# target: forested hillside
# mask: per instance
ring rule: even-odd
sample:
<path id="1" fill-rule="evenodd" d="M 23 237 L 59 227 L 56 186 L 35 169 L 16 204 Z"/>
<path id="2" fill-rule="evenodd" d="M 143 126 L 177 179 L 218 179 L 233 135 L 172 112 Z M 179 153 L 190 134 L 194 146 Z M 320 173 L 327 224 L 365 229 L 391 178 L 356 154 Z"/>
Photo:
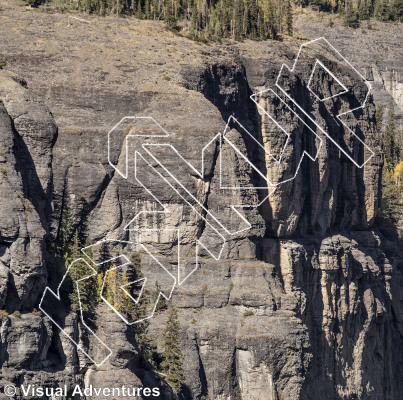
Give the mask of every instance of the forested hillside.
<path id="1" fill-rule="evenodd" d="M 401 22 L 403 15 L 403 0 L 307 0 L 304 5 L 311 5 L 315 8 L 321 11 L 330 12 L 336 14 L 340 14 L 344 17 L 346 24 L 352 27 L 358 27 L 359 21 L 369 20 L 372 16 L 381 21 L 397 21 Z"/>
<path id="2" fill-rule="evenodd" d="M 32 6 L 38 6 L 43 4 L 54 7 L 61 11 L 74 9 L 81 12 L 105 15 L 127 16 L 132 15 L 142 19 L 164 20 L 168 27 L 173 30 L 180 31 L 190 38 L 203 40 L 229 38 L 237 40 L 247 39 L 280 39 L 284 34 L 293 35 L 293 9 L 300 9 L 307 6 L 311 6 L 321 11 L 335 14 L 343 17 L 346 25 L 355 28 L 359 26 L 360 21 L 367 21 L 370 29 L 370 18 L 374 17 L 382 21 L 401 21 L 403 14 L 403 0 L 308 0 L 291 2 L 291 0 L 24 0 Z"/>
<path id="3" fill-rule="evenodd" d="M 55 7 L 60 11 L 75 9 L 82 12 L 104 15 L 112 14 L 118 16 L 124 16 L 133 15 L 142 19 L 164 20 L 170 29 L 180 31 L 193 39 L 211 39 L 230 38 L 238 40 L 245 38 L 254 39 L 277 39 L 284 34 L 292 35 L 292 6 L 290 0 L 213 0 L 209 1 L 203 0 L 25 0 L 34 7 L 43 4 Z"/>

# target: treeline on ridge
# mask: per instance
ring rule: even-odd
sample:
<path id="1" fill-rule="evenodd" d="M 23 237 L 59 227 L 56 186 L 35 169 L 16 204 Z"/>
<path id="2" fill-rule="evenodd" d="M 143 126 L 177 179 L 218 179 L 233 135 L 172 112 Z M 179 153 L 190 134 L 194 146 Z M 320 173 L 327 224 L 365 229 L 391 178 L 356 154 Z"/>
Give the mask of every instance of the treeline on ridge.
<path id="1" fill-rule="evenodd" d="M 300 4 L 304 6 L 310 5 L 318 10 L 343 16 L 346 25 L 357 29 L 360 21 L 368 21 L 372 18 L 375 18 L 380 21 L 396 21 L 401 22 L 403 17 L 403 0 L 306 0 Z"/>
<path id="2" fill-rule="evenodd" d="M 203 40 L 210 39 L 232 38 L 236 40 L 249 39 L 279 39 L 285 34 L 292 35 L 292 6 L 290 0 L 24 0 L 32 6 L 47 4 L 57 7 L 61 11 L 74 9 L 81 12 L 94 13 L 99 15 L 134 16 L 141 19 L 164 20 L 169 28 L 184 33 L 190 38 Z"/>

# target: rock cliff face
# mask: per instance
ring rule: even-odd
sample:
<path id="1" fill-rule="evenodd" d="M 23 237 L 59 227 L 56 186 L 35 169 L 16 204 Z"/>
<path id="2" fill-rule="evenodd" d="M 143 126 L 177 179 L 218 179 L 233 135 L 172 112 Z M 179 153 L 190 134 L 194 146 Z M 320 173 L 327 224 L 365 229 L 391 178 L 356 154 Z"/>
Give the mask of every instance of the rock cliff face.
<path id="1" fill-rule="evenodd" d="M 47 281 L 45 240 L 49 229 L 51 192 L 52 192 L 52 149 L 56 138 L 57 130 L 53 117 L 46 106 L 33 100 L 24 87 L 25 82 L 19 82 L 15 76 L 2 71 L 0 90 L 2 100 L 0 104 L 1 126 L 1 201 L 1 231 L 0 235 L 1 249 L 1 282 L 0 305 L 7 310 L 24 309 L 31 310 L 37 304 L 38 298 Z"/>
<path id="2" fill-rule="evenodd" d="M 206 46 L 167 33 L 155 22 L 89 18 L 90 24 L 67 25 L 65 15 L 21 12 L 11 1 L 5 1 L 0 34 L 9 40 L 0 44 L 0 53 L 7 54 L 8 71 L 0 71 L 0 308 L 23 313 L 1 318 L 0 340 L 1 385 L 27 383 L 56 387 L 65 384 L 71 389 L 76 382 L 84 386 L 142 385 L 160 387 L 163 400 L 177 397 L 157 372 L 142 364 L 132 327 L 128 327 L 104 304 L 97 309 L 97 334 L 110 345 L 114 355 L 98 368 L 44 317 L 33 312 L 54 269 L 48 241 L 59 231 L 61 216 L 67 205 L 92 242 L 105 238 L 135 240 L 135 233 L 123 229 L 139 210 L 155 210 L 155 200 L 133 179 L 124 180 L 107 162 L 107 132 L 126 115 L 153 116 L 170 135 L 178 150 L 194 165 L 200 165 L 200 149 L 218 132 L 223 132 L 231 114 L 273 155 L 282 148 L 281 136 L 264 112 L 273 113 L 292 134 L 283 158 L 286 168 L 280 169 L 235 123 L 227 134 L 260 166 L 264 176 L 275 182 L 286 178 L 289 170 L 298 171 L 296 178 L 279 186 L 259 208 L 243 211 L 253 227 L 229 238 L 220 261 L 204 255 L 200 268 L 175 290 L 171 301 L 177 307 L 183 331 L 181 337 L 186 382 L 183 394 L 186 399 L 276 400 L 301 399 L 399 399 L 403 397 L 402 375 L 403 347 L 402 260 L 390 229 L 376 219 L 380 195 L 381 154 L 375 128 L 373 96 L 363 111 L 354 113 L 358 123 L 357 135 L 376 153 L 363 168 L 358 168 L 317 128 L 314 135 L 284 106 L 274 107 L 268 96 L 260 95 L 257 106 L 248 96 L 273 86 L 283 62 L 291 66 L 301 43 L 294 41 Z M 360 162 L 366 154 L 354 145 L 347 129 L 335 121 L 333 113 L 347 108 L 349 99 L 333 100 L 324 107 L 303 91 L 308 83 L 289 75 L 282 78 L 292 98 L 304 105 L 318 125 L 327 126 Z M 210 210 L 219 210 L 220 193 L 216 190 L 219 173 L 218 157 L 211 155 L 206 161 L 207 178 L 203 180 L 186 170 L 180 170 L 187 187 L 193 187 Z M 168 189 L 156 183 L 152 188 L 160 201 L 172 211 L 168 222 L 185 232 L 186 246 L 197 236 L 197 227 L 184 206 Z M 221 149 L 228 181 L 234 177 L 246 184 L 260 185 L 263 177 L 252 173 L 228 146 Z M 90 346 L 78 318 L 70 314 L 65 321 L 65 329 L 85 347 Z M 339 78 L 350 79 L 347 69 L 322 47 L 312 52 L 333 67 Z M 164 311 L 150 320 L 149 334 L 160 344 L 165 315 Z M 333 91 L 335 83 L 323 72 L 318 75 L 319 88 Z M 153 248 L 163 258 L 173 238 L 168 236 Z M 314 62 L 305 60 L 300 66 L 302 74 L 309 77 Z M 304 157 L 299 169 L 298 163 L 304 151 L 318 154 L 316 161 Z M 167 168 L 183 168 L 174 158 L 166 158 Z M 251 191 L 247 200 L 263 199 L 265 192 Z M 233 194 L 230 201 L 246 201 L 242 194 Z M 119 147 L 115 161 L 122 165 L 124 158 Z M 11 24 L 21 27 L 11 35 Z"/>
<path id="3" fill-rule="evenodd" d="M 325 36 L 355 65 L 372 84 L 375 103 L 384 105 L 386 111 L 392 102 L 395 112 L 397 127 L 401 130 L 403 126 L 403 74 L 401 58 L 401 26 L 392 24 L 386 26 L 376 21 L 362 22 L 362 29 L 357 30 L 350 28 L 346 28 L 338 18 L 335 19 L 323 13 L 317 14 L 307 12 L 297 15 L 295 21 L 296 27 L 301 34 L 307 37 L 314 37 Z M 398 224 L 399 235 L 403 235 L 403 213 Z M 387 124 L 386 112 L 383 119 L 383 125 Z M 370 52 L 365 51 L 370 48 Z"/>
<path id="4" fill-rule="evenodd" d="M 315 37 L 326 36 L 355 66 L 359 67 L 364 75 L 374 85 L 374 98 L 377 103 L 382 103 L 387 106 L 392 99 L 395 104 L 395 109 L 398 125 L 402 126 L 403 110 L 403 81 L 401 57 L 401 26 L 392 24 L 386 25 L 373 20 L 369 24 L 362 22 L 362 29 L 357 30 L 345 27 L 338 18 L 334 19 L 330 15 L 307 12 L 297 16 L 295 21 L 298 32 L 307 37 Z M 329 21 L 333 19 L 333 25 Z"/>

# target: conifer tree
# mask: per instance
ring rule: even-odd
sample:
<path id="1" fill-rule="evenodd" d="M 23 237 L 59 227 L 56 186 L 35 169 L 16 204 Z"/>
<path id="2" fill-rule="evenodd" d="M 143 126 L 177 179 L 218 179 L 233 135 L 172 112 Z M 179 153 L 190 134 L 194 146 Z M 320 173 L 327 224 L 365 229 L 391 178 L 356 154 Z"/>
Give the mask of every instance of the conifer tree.
<path id="1" fill-rule="evenodd" d="M 145 318 L 149 315 L 150 297 L 151 297 L 147 290 L 144 290 L 141 297 L 140 302 L 136 304 L 132 301 L 128 300 L 127 308 L 127 312 L 131 320 L 136 321 L 141 321 L 134 324 L 134 328 L 135 340 L 142 352 L 144 359 L 151 359 L 155 350 L 155 347 L 151 339 L 148 334 L 149 321 Z M 145 277 L 141 270 L 141 258 L 139 252 L 132 252 L 130 256 L 131 266 L 127 274 L 127 278 L 129 282 L 134 282 Z M 141 289 L 143 282 L 139 282 L 138 285 L 131 285 L 132 293 L 134 296 L 138 295 Z"/>
<path id="2" fill-rule="evenodd" d="M 402 22 L 403 14 L 403 0 L 395 0 L 391 3 L 393 20 L 397 21 Z"/>
<path id="3" fill-rule="evenodd" d="M 87 13 L 91 13 L 92 9 L 91 4 L 91 0 L 85 0 L 85 10 Z"/>
<path id="4" fill-rule="evenodd" d="M 360 20 L 368 20 L 372 11 L 371 8 L 372 8 L 371 5 L 373 3 L 368 2 L 368 4 L 366 0 L 359 0 L 358 5 L 358 15 Z"/>
<path id="5" fill-rule="evenodd" d="M 292 9 L 291 2 L 292 1 L 288 0 L 287 3 L 285 14 L 285 26 L 287 30 L 288 35 L 292 36 L 293 34 L 293 22 Z"/>
<path id="6" fill-rule="evenodd" d="M 262 7 L 264 18 L 264 33 L 267 38 L 273 39 L 277 39 L 278 35 L 278 30 L 276 22 L 275 9 L 274 10 L 273 0 L 263 0 L 262 3 Z"/>
<path id="7" fill-rule="evenodd" d="M 70 281 L 70 285 L 71 291 L 69 295 L 71 310 L 76 312 L 80 310 L 80 303 L 81 301 L 82 311 L 86 313 L 90 312 L 95 308 L 97 301 L 97 280 L 96 276 L 92 276 L 84 281 L 78 282 L 81 279 L 91 275 L 95 272 L 83 261 L 76 262 L 70 267 L 68 278 Z M 81 244 L 80 244 L 77 231 L 75 231 L 72 243 L 65 255 L 65 265 L 67 270 L 72 262 L 80 258 L 81 258 Z"/>
<path id="8" fill-rule="evenodd" d="M 234 0 L 233 15 L 233 39 L 238 40 L 242 38 L 243 36 L 243 32 L 242 28 L 243 24 L 243 1 L 241 0 Z"/>
<path id="9" fill-rule="evenodd" d="M 401 143 L 400 132 L 397 132 L 393 101 L 391 101 L 388 107 L 386 126 L 382 138 L 382 142 L 385 160 L 382 179 L 382 191 L 381 214 L 391 223 L 396 225 L 401 217 L 401 211 L 403 200 L 402 196 L 403 190 L 401 181 L 403 168 L 403 162 L 401 162 Z"/>
<path id="10" fill-rule="evenodd" d="M 179 338 L 181 331 L 181 327 L 178 318 L 177 312 L 174 306 L 171 304 L 167 311 L 168 317 L 165 328 L 163 332 L 164 344 L 164 351 L 162 355 L 164 360 L 161 364 L 161 366 L 167 375 L 166 380 L 177 392 L 180 392 L 185 379 L 183 371 L 182 353 Z"/>
<path id="11" fill-rule="evenodd" d="M 375 16 L 378 20 L 383 21 L 388 21 L 390 18 L 390 11 L 389 6 L 386 0 L 379 0 L 377 3 L 377 5 L 375 11 Z"/>
<path id="12" fill-rule="evenodd" d="M 155 290 L 153 293 L 153 303 L 154 305 L 157 301 L 158 299 L 155 310 L 157 313 L 165 309 L 166 309 L 166 299 L 162 296 L 160 296 L 161 288 L 161 287 L 158 281 L 156 282 L 155 283 Z"/>
<path id="13" fill-rule="evenodd" d="M 344 17 L 344 22 L 346 26 L 353 28 L 358 28 L 359 26 L 359 19 L 357 11 L 354 6 L 350 3 L 348 7 L 347 8 L 346 13 Z"/>
<path id="14" fill-rule="evenodd" d="M 392 169 L 396 163 L 398 159 L 399 155 L 399 151 L 395 144 L 395 136 L 397 135 L 394 108 L 393 101 L 391 101 L 388 108 L 387 120 L 382 142 L 383 142 L 383 146 L 385 157 L 385 165 L 387 169 Z"/>
<path id="15" fill-rule="evenodd" d="M 401 216 L 402 198 L 402 194 L 395 180 L 393 170 L 384 170 L 383 173 L 382 187 L 383 185 L 382 194 L 381 212 L 383 217 L 391 223 L 396 224 L 399 220 Z"/>
<path id="16" fill-rule="evenodd" d="M 379 136 L 380 138 L 382 134 L 382 132 L 383 116 L 384 112 L 384 108 L 383 104 L 380 103 L 376 105 L 376 111 L 375 113 L 376 125 L 377 132 Z"/>
<path id="17" fill-rule="evenodd" d="M 177 0 L 165 0 L 164 15 L 164 19 L 168 28 L 172 29 L 176 28 L 177 22 L 176 8 Z"/>
<path id="18" fill-rule="evenodd" d="M 259 12 L 257 0 L 248 0 L 244 3 L 246 4 L 245 11 L 245 30 L 244 35 L 251 39 L 255 39 L 259 38 L 258 25 L 258 16 Z"/>
<path id="19" fill-rule="evenodd" d="M 74 231 L 74 220 L 72 215 L 68 207 L 64 206 L 62 210 L 60 224 L 56 240 L 56 254 L 60 256 L 64 256 L 66 252 L 70 252 L 69 251 L 70 242 L 73 237 Z"/>
<path id="20" fill-rule="evenodd" d="M 215 38 L 219 38 L 222 37 L 221 23 L 220 20 L 221 20 L 220 15 L 220 10 L 219 3 L 218 3 L 214 6 L 210 7 L 209 18 L 209 29 L 212 34 Z"/>
<path id="21" fill-rule="evenodd" d="M 109 269 L 113 262 L 109 261 L 112 257 L 112 256 L 109 249 L 108 242 L 104 241 L 101 245 L 99 255 L 101 266 L 100 264 L 99 271 L 103 273 L 104 273 Z"/>

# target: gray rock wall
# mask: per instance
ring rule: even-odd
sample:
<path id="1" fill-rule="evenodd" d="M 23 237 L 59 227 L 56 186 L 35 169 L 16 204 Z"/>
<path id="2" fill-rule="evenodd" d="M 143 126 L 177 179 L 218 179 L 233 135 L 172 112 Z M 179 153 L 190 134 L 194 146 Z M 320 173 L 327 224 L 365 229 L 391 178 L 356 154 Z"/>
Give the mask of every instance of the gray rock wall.
<path id="1" fill-rule="evenodd" d="M 68 204 L 78 226 L 80 220 L 91 242 L 108 237 L 116 239 L 135 239 L 122 229 L 139 210 L 155 210 L 155 202 L 141 186 L 114 173 L 106 159 L 106 132 L 125 115 L 151 115 L 170 133 L 179 150 L 195 165 L 200 161 L 200 146 L 225 128 L 227 118 L 233 114 L 267 148 L 276 149 L 278 135 L 248 96 L 273 84 L 283 61 L 290 65 L 300 45 L 296 41 L 280 43 L 248 43 L 208 47 L 167 33 L 150 21 L 155 33 L 143 34 L 149 22 L 130 25 L 126 20 L 108 19 L 108 30 L 103 19 L 91 18 L 91 29 L 81 25 L 65 33 L 63 16 L 20 12 L 11 6 L 6 9 L 0 33 L 6 35 L 10 21 L 19 21 L 26 29 L 23 55 L 17 32 L 9 41 L 10 69 L 23 75 L 29 86 L 9 71 L 0 71 L 0 209 L 0 308 L 23 313 L 1 318 L 0 339 L 1 384 L 27 382 L 49 386 L 82 384 L 108 387 L 113 384 L 160 386 L 163 400 L 177 397 L 164 381 L 164 377 L 142 362 L 133 332 L 106 306 L 97 307 L 97 334 L 109 343 L 114 354 L 102 367 L 96 367 L 43 316 L 32 313 L 54 268 L 46 238 L 57 235 L 62 209 Z M 400 399 L 403 395 L 401 370 L 403 323 L 401 259 L 393 232 L 376 220 L 382 159 L 374 127 L 374 99 L 359 118 L 359 133 L 376 154 L 362 170 L 353 166 L 327 138 L 316 162 L 304 158 L 297 178 L 279 187 L 259 210 L 244 211 L 253 225 L 251 230 L 231 237 L 220 261 L 204 256 L 199 270 L 174 292 L 172 303 L 177 307 L 183 331 L 181 338 L 186 380 L 183 396 L 187 399 L 241 400 L 252 399 Z M 181 202 L 157 182 L 153 188 L 162 202 L 173 210 L 169 223 L 181 228 L 190 244 L 196 235 L 196 225 Z M 182 169 L 182 177 L 212 210 L 218 209 L 217 164 L 213 158 L 208 164 L 210 173 L 206 183 Z M 295 136 L 286 154 L 288 167 L 295 169 L 304 144 L 309 150 L 317 146 L 317 138 L 295 128 Z M 65 329 L 85 347 L 93 346 L 77 316 L 71 315 L 65 319 Z M 163 311 L 151 320 L 149 332 L 161 350 L 161 332 L 167 316 Z M 240 163 L 227 174 L 255 184 L 260 180 Z M 332 124 L 333 116 L 314 102 L 310 111 L 318 122 Z M 283 177 L 284 171 L 274 171 L 269 160 L 257 152 L 254 159 L 272 177 Z M 294 98 L 305 101 L 302 83 L 288 80 Z M 229 132 L 246 151 L 255 150 L 239 130 Z M 167 235 L 154 250 L 158 256 L 165 256 L 173 237 Z M 74 61 L 59 73 L 61 53 Z M 294 121 L 290 113 L 281 111 L 278 115 L 292 128 Z M 223 148 L 226 166 L 235 158 L 233 152 Z M 45 61 L 52 85 L 42 79 Z M 86 37 L 86 51 L 78 50 L 76 43 Z M 272 111 L 269 100 L 260 99 L 264 110 Z M 59 23 L 62 28 L 52 33 L 45 29 Z M 46 51 L 42 51 L 38 30 L 46 44 Z M 338 72 L 344 76 L 343 67 L 333 60 Z M 346 137 L 346 129 L 339 129 L 340 140 Z M 174 160 L 167 160 L 169 168 L 177 167 Z M 301 68 L 307 73 L 312 66 L 307 63 Z M 87 28 L 96 32 L 89 41 Z M 106 70 L 91 70 L 98 64 Z M 262 194 L 252 193 L 250 199 L 255 199 Z"/>

